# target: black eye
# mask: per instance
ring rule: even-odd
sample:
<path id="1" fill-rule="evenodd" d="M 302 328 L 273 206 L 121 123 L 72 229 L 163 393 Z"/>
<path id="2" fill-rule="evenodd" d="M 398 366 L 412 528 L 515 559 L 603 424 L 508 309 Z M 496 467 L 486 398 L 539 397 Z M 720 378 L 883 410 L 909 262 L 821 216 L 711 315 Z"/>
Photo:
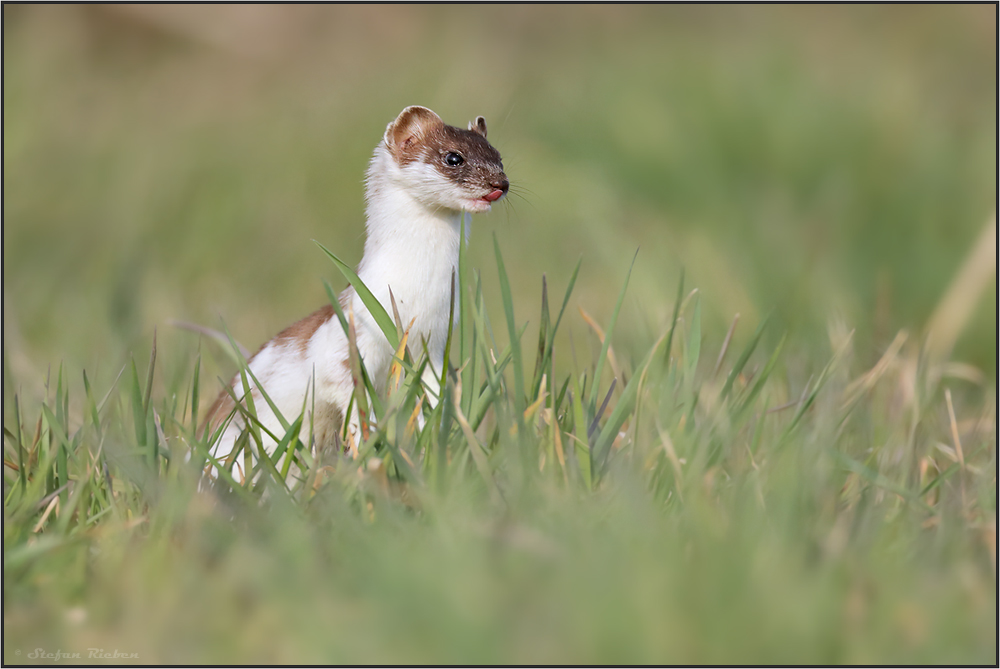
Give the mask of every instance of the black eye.
<path id="1" fill-rule="evenodd" d="M 445 157 L 445 161 L 447 165 L 455 167 L 460 165 L 464 162 L 464 158 L 460 154 L 453 152 L 449 152 Z"/>

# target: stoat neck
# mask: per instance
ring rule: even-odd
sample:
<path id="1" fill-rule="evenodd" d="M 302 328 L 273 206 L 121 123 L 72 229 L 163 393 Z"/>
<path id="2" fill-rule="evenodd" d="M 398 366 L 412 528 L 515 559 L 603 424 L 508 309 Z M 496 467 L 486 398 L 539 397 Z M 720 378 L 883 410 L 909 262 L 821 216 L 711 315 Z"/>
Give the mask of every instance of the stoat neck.
<path id="1" fill-rule="evenodd" d="M 358 267 L 359 276 L 391 314 L 391 307 L 387 290 L 391 287 L 404 322 L 410 316 L 417 316 L 419 321 L 431 319 L 443 308 L 445 318 L 450 300 L 452 272 L 457 270 L 460 241 L 462 237 L 462 212 L 444 208 L 433 208 L 419 201 L 407 187 L 391 177 L 393 166 L 378 160 L 392 160 L 388 155 L 376 156 L 367 176 L 367 236 L 362 260 Z"/>
<path id="2" fill-rule="evenodd" d="M 366 209 L 366 222 L 367 234 L 363 256 L 380 253 L 389 248 L 398 246 L 404 251 L 415 251 L 416 247 L 430 245 L 437 247 L 441 242 L 450 241 L 453 236 L 456 244 L 462 228 L 462 212 L 439 207 L 433 208 L 419 201 L 403 186 L 383 179 L 381 183 L 373 183 L 370 178 L 368 188 L 368 203 Z"/>

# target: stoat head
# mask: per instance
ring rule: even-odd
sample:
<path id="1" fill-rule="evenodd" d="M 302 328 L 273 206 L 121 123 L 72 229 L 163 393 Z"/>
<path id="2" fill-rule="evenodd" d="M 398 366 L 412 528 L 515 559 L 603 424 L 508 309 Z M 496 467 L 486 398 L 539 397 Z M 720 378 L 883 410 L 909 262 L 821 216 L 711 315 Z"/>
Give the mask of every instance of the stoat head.
<path id="1" fill-rule="evenodd" d="M 373 169 L 383 146 L 391 164 L 386 166 L 395 185 L 405 188 L 415 199 L 433 208 L 444 208 L 458 211 L 483 212 L 490 210 L 492 204 L 507 195 L 509 185 L 499 153 L 486 139 L 487 131 L 485 119 L 481 116 L 469 123 L 467 130 L 447 125 L 430 109 L 420 106 L 411 106 L 404 109 L 396 119 L 388 125 L 373 164 Z"/>

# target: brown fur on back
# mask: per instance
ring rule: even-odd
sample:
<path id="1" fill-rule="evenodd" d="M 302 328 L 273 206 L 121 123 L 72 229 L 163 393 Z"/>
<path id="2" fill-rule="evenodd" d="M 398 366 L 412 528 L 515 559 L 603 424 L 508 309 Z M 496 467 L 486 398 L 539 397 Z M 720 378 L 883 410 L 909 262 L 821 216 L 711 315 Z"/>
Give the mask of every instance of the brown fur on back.
<path id="1" fill-rule="evenodd" d="M 309 340 L 320 326 L 335 315 L 332 305 L 327 304 L 306 317 L 286 328 L 273 338 L 272 342 L 296 346 L 300 352 L 304 352 Z"/>
<path id="2" fill-rule="evenodd" d="M 219 421 L 228 416 L 234 407 L 233 400 L 224 388 L 217 396 L 209 408 L 203 419 L 198 431 L 198 436 L 203 436 L 210 430 L 214 430 L 218 425 Z"/>
<path id="3" fill-rule="evenodd" d="M 248 364 L 266 347 L 272 343 L 276 343 L 295 346 L 300 353 L 304 353 L 310 339 L 321 325 L 335 317 L 335 311 L 332 305 L 326 304 L 309 315 L 286 328 L 273 338 L 262 345 L 254 355 L 249 358 Z M 209 430 L 214 430 L 222 420 L 232 412 L 235 402 L 224 387 L 210 406 L 200 427 L 198 434 L 203 435 Z M 338 301 L 342 308 L 349 303 L 354 289 L 349 287 L 340 294 Z"/>

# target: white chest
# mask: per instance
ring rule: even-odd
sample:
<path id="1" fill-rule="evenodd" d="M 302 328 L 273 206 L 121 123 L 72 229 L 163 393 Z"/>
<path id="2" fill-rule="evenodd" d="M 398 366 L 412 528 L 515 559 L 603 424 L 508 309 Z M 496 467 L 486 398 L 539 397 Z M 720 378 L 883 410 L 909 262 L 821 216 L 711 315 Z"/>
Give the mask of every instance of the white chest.
<path id="1" fill-rule="evenodd" d="M 453 274 L 457 283 L 459 246 L 461 239 L 461 218 L 453 212 L 434 214 L 424 211 L 409 211 L 405 217 L 399 215 L 378 221 L 380 234 L 370 234 L 365 250 L 365 255 L 357 273 L 391 316 L 393 299 L 404 328 L 412 321 L 411 341 L 419 347 L 421 338 L 426 338 L 431 352 L 442 351 L 446 339 L 451 302 Z"/>

